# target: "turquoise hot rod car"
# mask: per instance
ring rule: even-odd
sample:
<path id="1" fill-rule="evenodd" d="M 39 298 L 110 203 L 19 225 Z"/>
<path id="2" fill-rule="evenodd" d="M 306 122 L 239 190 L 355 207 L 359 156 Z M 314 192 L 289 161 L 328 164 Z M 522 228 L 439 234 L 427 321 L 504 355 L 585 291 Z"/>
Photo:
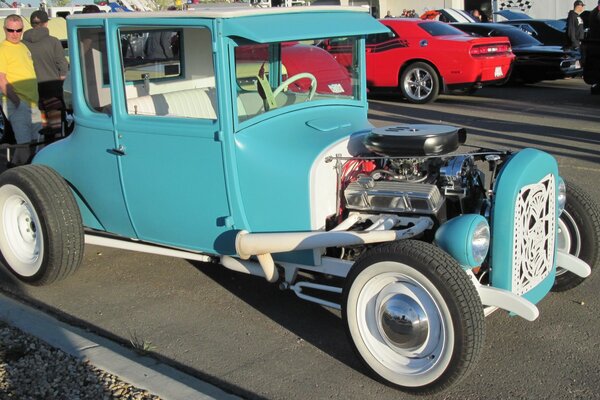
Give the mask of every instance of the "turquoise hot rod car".
<path id="1" fill-rule="evenodd" d="M 475 365 L 484 343 L 484 315 L 498 308 L 532 321 L 538 316 L 536 304 L 551 290 L 571 289 L 587 277 L 599 259 L 600 212 L 584 191 L 562 179 L 553 156 L 531 148 L 516 152 L 486 149 L 460 152 L 467 133 L 458 127 L 437 125 L 398 125 L 374 129 L 367 119 L 365 36 L 388 31 L 361 8 L 297 7 L 290 9 L 212 8 L 191 12 L 92 14 L 73 16 L 68 22 L 75 128 L 71 135 L 42 149 L 29 165 L 13 168 L 0 175 L 0 250 L 3 264 L 22 281 L 37 285 L 48 284 L 75 271 L 81 262 L 84 242 L 217 263 L 232 270 L 261 276 L 304 299 L 340 310 L 349 338 L 361 360 L 376 378 L 407 391 L 435 392 L 460 381 Z M 130 51 L 155 35 L 172 47 L 164 58 Z M 328 53 L 329 62 L 312 62 L 311 55 L 325 56 L 322 43 L 343 37 L 349 48 L 342 56 Z M 282 57 L 282 48 L 302 45 L 303 63 Z"/>

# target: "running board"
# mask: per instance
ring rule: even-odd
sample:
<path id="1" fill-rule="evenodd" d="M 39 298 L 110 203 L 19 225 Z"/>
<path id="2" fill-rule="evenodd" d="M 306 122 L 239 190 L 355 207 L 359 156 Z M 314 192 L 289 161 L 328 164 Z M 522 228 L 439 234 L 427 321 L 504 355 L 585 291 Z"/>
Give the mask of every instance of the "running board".
<path id="1" fill-rule="evenodd" d="M 118 239 L 89 234 L 85 234 L 85 243 L 88 244 L 114 248 L 166 256 L 198 261 L 207 262 L 213 261 L 213 257 L 204 254 L 191 252 L 145 243 L 138 242 L 125 239 Z"/>

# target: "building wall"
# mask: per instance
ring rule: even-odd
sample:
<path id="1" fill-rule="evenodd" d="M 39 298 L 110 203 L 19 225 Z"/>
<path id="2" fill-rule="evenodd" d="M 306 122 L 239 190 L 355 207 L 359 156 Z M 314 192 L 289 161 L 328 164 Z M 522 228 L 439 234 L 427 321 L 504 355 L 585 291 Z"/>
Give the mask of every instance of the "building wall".
<path id="1" fill-rule="evenodd" d="M 573 4 L 573 0 L 480 0 L 481 5 L 492 2 L 492 8 L 499 9 L 510 9 L 522 11 L 534 18 L 540 18 L 557 19 L 566 18 L 568 11 L 572 9 Z M 341 0 L 342 4 L 351 5 L 369 5 L 377 8 L 380 18 L 384 16 L 389 9 L 393 16 L 400 16 L 404 9 L 415 10 L 418 16 L 429 10 L 441 8 L 450 8 L 465 9 L 465 0 L 430 0 L 426 1 L 420 0 Z M 596 0 L 590 0 L 587 9 L 591 9 L 596 3 Z"/>

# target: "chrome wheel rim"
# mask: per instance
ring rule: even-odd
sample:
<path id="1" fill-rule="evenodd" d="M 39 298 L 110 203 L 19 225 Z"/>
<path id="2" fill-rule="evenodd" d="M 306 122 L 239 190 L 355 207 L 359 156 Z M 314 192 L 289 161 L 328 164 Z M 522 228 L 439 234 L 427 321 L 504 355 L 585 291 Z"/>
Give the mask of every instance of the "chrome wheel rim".
<path id="1" fill-rule="evenodd" d="M 420 101 L 425 100 L 429 96 L 430 96 L 434 88 L 433 78 L 427 70 L 419 68 L 414 68 L 408 72 L 403 82 L 404 90 L 407 96 L 414 100 Z"/>
<path id="2" fill-rule="evenodd" d="M 13 185 L 5 185 L 0 190 L 0 214 L 2 219 L 0 223 L 0 249 L 9 266 L 19 275 L 25 277 L 30 277 L 34 275 L 40 270 L 44 246 L 42 233 L 40 229 L 41 224 L 38 216 L 29 199 L 22 190 Z"/>
<path id="3" fill-rule="evenodd" d="M 564 210 L 560 216 L 558 221 L 557 244 L 557 250 L 579 257 L 581 250 L 581 234 L 577 225 L 573 217 L 569 214 L 567 210 Z M 567 270 L 557 267 L 556 272 L 556 277 L 565 274 Z"/>

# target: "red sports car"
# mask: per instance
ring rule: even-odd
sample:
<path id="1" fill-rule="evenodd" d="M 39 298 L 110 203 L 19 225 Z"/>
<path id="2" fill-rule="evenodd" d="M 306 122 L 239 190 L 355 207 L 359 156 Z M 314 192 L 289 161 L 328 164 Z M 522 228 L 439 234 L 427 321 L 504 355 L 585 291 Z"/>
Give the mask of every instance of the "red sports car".
<path id="1" fill-rule="evenodd" d="M 404 97 L 411 103 L 427 103 L 435 100 L 439 93 L 449 92 L 459 90 L 470 92 L 484 85 L 504 82 L 509 75 L 514 56 L 508 38 L 500 37 L 473 37 L 445 23 L 437 21 L 425 21 L 417 19 L 384 19 L 379 21 L 391 29 L 390 33 L 372 35 L 367 38 L 366 54 L 367 62 L 367 82 L 370 89 L 399 89 Z"/>

